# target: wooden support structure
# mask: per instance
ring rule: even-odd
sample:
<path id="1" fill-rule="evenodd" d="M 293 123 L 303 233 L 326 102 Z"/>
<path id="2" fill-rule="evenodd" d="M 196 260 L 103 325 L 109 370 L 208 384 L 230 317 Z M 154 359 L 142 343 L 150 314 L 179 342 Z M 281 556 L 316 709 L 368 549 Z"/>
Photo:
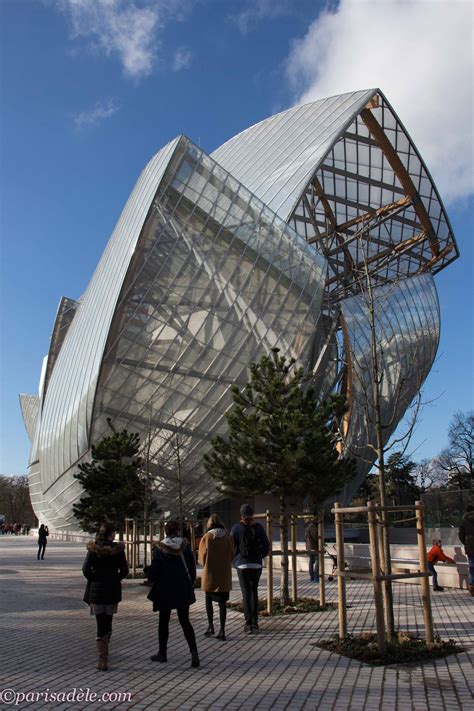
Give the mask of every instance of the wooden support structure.
<path id="1" fill-rule="evenodd" d="M 267 562 L 267 613 L 272 616 L 273 612 L 273 544 L 272 515 L 268 509 L 266 512 L 266 530 L 269 543 L 269 552 Z"/>
<path id="2" fill-rule="evenodd" d="M 132 577 L 136 578 L 137 560 L 137 522 L 135 518 L 132 523 L 132 554 L 131 561 L 132 573 Z"/>
<path id="3" fill-rule="evenodd" d="M 337 554 L 338 582 L 338 608 L 339 636 L 342 640 L 347 634 L 347 615 L 345 573 L 344 537 L 343 515 L 339 512 L 340 506 L 340 502 L 335 502 L 334 506 L 336 541 Z"/>
<path id="4" fill-rule="evenodd" d="M 296 524 L 297 520 L 295 514 L 290 514 L 290 534 L 291 556 L 291 598 L 293 602 L 297 602 L 297 533 Z"/>
<path id="5" fill-rule="evenodd" d="M 370 547 L 371 563 L 372 570 L 371 574 L 374 591 L 374 597 L 376 617 L 377 639 L 378 648 L 381 655 L 384 655 L 386 651 L 386 636 L 382 587 L 380 577 L 380 563 L 379 559 L 378 530 L 375 509 L 375 505 L 372 500 L 367 502 Z"/>
<path id="6" fill-rule="evenodd" d="M 325 567 L 324 548 L 324 513 L 323 510 L 320 514 L 318 521 L 318 545 L 319 567 L 319 588 L 320 606 L 324 607 L 326 603 L 325 590 L 325 572 L 324 565 Z"/>
<path id="7" fill-rule="evenodd" d="M 377 641 L 380 654 L 384 655 L 389 631 L 385 621 L 383 587 L 389 581 L 417 578 L 421 578 L 422 600 L 426 642 L 428 646 L 433 643 L 434 637 L 429 581 L 430 573 L 428 569 L 424 524 L 424 505 L 418 500 L 415 505 L 397 506 L 381 506 L 369 500 L 367 506 L 349 507 L 341 507 L 337 501 L 331 511 L 335 517 L 338 569 L 335 574 L 338 579 L 339 634 L 341 638 L 347 634 L 347 623 L 345 615 L 346 600 L 345 589 L 341 583 L 348 577 L 363 580 L 371 580 L 373 584 L 377 631 Z M 392 573 L 384 569 L 381 559 L 383 533 L 378 519 L 382 513 L 409 511 L 415 511 L 419 560 L 419 571 L 406 573 Z M 344 570 L 344 535 L 343 518 L 344 514 L 354 514 L 367 513 L 369 530 L 371 573 L 366 573 Z M 340 606 L 345 606 L 343 611 Z"/>
<path id="8" fill-rule="evenodd" d="M 427 234 L 433 256 L 439 255 L 439 243 L 430 218 L 425 206 L 408 172 L 381 126 L 370 109 L 362 109 L 360 116 L 370 133 L 372 137 L 377 143 L 384 154 L 406 193 L 413 203 L 415 211 L 423 227 Z"/>
<path id="9" fill-rule="evenodd" d="M 433 621 L 430 594 L 429 577 L 427 577 L 428 570 L 428 566 L 424 528 L 424 512 L 421 504 L 418 500 L 416 511 L 416 524 L 418 549 L 421 572 L 425 574 L 421 581 L 422 593 L 423 611 L 425 630 L 425 635 L 427 644 L 432 644 L 434 640 Z"/>

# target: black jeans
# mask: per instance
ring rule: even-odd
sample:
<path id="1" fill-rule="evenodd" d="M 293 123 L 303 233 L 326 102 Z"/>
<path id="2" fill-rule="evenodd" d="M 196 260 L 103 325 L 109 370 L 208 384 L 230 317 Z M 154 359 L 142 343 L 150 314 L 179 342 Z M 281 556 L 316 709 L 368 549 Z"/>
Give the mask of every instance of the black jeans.
<path id="1" fill-rule="evenodd" d="M 319 553 L 310 551 L 309 554 L 309 575 L 311 580 L 319 580 Z"/>
<path id="2" fill-rule="evenodd" d="M 237 571 L 243 598 L 244 614 L 246 625 L 256 625 L 258 617 L 258 585 L 262 572 L 262 568 L 255 569 L 253 568 L 238 568 Z"/>
<path id="3" fill-rule="evenodd" d="M 189 606 L 188 606 L 177 609 L 178 619 L 183 631 L 185 638 L 188 643 L 190 650 L 196 649 L 195 633 L 189 619 Z M 158 631 L 159 641 L 159 651 L 162 653 L 166 653 L 169 634 L 169 623 L 171 615 L 171 609 L 160 609 L 159 614 L 159 627 Z"/>
<path id="4" fill-rule="evenodd" d="M 46 542 L 39 542 L 38 545 L 38 553 L 37 557 L 38 561 L 40 558 L 40 554 L 43 560 L 46 546 Z"/>
<path id="5" fill-rule="evenodd" d="M 96 614 L 97 634 L 97 638 L 103 637 L 112 632 L 112 622 L 113 616 L 104 613 Z"/>
<path id="6" fill-rule="evenodd" d="M 206 592 L 205 597 L 206 609 L 208 620 L 209 626 L 213 626 L 213 619 L 214 615 L 213 606 L 213 601 L 210 594 Z M 219 601 L 219 614 L 220 629 L 223 633 L 225 629 L 226 617 L 226 601 Z"/>

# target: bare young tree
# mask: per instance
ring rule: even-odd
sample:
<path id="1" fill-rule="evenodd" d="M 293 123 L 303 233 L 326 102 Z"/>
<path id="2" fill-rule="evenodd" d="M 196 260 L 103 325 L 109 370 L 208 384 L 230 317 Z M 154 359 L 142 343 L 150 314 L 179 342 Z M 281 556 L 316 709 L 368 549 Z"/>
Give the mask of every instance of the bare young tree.
<path id="1" fill-rule="evenodd" d="M 6 523 L 22 523 L 30 525 L 34 525 L 36 518 L 31 504 L 29 491 L 28 476 L 24 475 L 12 476 L 0 475 L 0 513 L 6 516 Z"/>
<path id="2" fill-rule="evenodd" d="M 438 468 L 445 473 L 450 488 L 472 488 L 474 484 L 474 412 L 463 413 L 459 411 L 454 414 L 450 423 L 448 433 L 448 447 L 443 450 L 437 458 Z"/>
<path id="3" fill-rule="evenodd" d="M 167 419 L 167 427 L 156 423 L 160 421 L 160 417 L 150 408 L 147 428 L 143 438 L 143 445 L 142 454 L 146 484 L 148 506 L 144 513 L 145 519 L 150 512 L 150 506 L 155 509 L 157 504 L 156 498 L 159 491 L 162 507 L 169 507 L 182 526 L 188 513 L 185 503 L 184 488 L 184 462 L 188 455 L 193 444 L 193 437 L 181 429 L 176 418 Z"/>
<path id="4" fill-rule="evenodd" d="M 387 453 L 397 447 L 400 457 L 404 456 L 418 420 L 422 404 L 420 389 L 423 380 L 417 366 L 422 346 L 411 346 L 411 351 L 404 354 L 403 363 L 396 360 L 389 346 L 387 335 L 384 331 L 383 318 L 392 293 L 398 285 L 377 281 L 377 269 L 373 268 L 366 231 L 363 225 L 354 236 L 358 243 L 359 264 L 353 267 L 359 297 L 364 305 L 366 316 L 365 329 L 368 341 L 368 356 L 361 362 L 359 353 L 346 334 L 345 340 L 347 368 L 352 378 L 353 391 L 357 391 L 357 407 L 362 417 L 360 425 L 366 436 L 362 441 L 348 442 L 348 452 L 368 464 L 374 463 L 377 472 L 382 533 L 381 563 L 384 575 L 390 575 L 392 571 L 389 534 L 388 516 L 384 508 L 388 504 L 386 476 Z M 384 580 L 384 600 L 386 617 L 387 637 L 394 638 L 395 631 L 392 584 L 390 580 Z M 404 418 L 404 427 L 397 427 L 401 412 L 406 412 Z"/>
<path id="5" fill-rule="evenodd" d="M 415 467 L 413 474 L 421 496 L 433 488 L 444 485 L 447 481 L 446 473 L 440 468 L 437 458 L 431 459 L 424 459 Z"/>

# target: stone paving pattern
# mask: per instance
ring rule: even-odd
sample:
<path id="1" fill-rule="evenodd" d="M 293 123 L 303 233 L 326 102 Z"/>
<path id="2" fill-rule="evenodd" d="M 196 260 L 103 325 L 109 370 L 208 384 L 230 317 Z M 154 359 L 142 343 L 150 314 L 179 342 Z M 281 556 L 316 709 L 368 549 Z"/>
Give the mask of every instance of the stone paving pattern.
<path id="1" fill-rule="evenodd" d="M 95 623 L 82 599 L 85 583 L 81 570 L 85 549 L 83 544 L 49 541 L 44 561 L 37 561 L 34 538 L 0 536 L 1 644 L 0 690 L 6 688 L 25 693 L 34 691 L 71 692 L 74 688 L 101 694 L 105 692 L 131 692 L 131 702 L 56 702 L 42 700 L 18 703 L 15 708 L 44 709 L 111 709 L 208 710 L 331 709 L 406 711 L 474 709 L 474 675 L 472 665 L 474 650 L 474 599 L 461 590 L 448 590 L 432 597 L 436 632 L 443 638 L 454 638 L 462 644 L 465 652 L 415 666 L 372 667 L 319 649 L 314 643 L 337 632 L 337 611 L 262 619 L 258 635 L 244 636 L 242 614 L 228 611 L 227 642 L 203 638 L 206 622 L 203 593 L 197 590 L 197 603 L 191 607 L 191 619 L 195 628 L 201 660 L 200 669 L 190 669 L 190 657 L 175 614 L 171 618 L 168 664 L 152 663 L 148 657 L 157 651 L 157 616 L 146 597 L 148 589 L 135 580 L 123 581 L 123 600 L 114 621 L 109 672 L 95 671 Z M 348 582 L 348 629 L 352 634 L 374 629 L 375 618 L 370 585 L 364 581 Z M 394 584 L 398 628 L 423 633 L 423 619 L 419 585 Z M 300 574 L 300 595 L 317 594 L 317 587 Z M 327 584 L 327 600 L 336 601 L 336 582 Z M 240 599 L 238 583 L 235 579 L 231 600 Z M 263 575 L 260 590 L 265 590 Z"/>

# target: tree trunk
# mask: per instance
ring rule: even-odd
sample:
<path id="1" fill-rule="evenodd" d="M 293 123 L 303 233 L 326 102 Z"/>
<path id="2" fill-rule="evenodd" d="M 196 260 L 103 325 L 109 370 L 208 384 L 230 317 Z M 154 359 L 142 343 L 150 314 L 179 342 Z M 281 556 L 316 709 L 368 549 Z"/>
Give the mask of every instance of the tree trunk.
<path id="1" fill-rule="evenodd" d="M 288 523 L 286 513 L 286 501 L 284 496 L 280 496 L 280 539 L 282 555 L 281 556 L 280 598 L 280 603 L 284 606 L 289 604 L 289 580 L 288 569 L 289 565 L 288 544 Z"/>
<path id="2" fill-rule="evenodd" d="M 373 402 L 376 438 L 376 443 L 379 477 L 380 504 L 382 508 L 381 513 L 383 565 L 383 574 L 388 575 L 392 573 L 387 511 L 383 509 L 387 504 L 383 434 L 383 425 L 381 415 L 381 396 L 380 389 L 382 364 L 379 368 L 379 356 L 376 335 L 375 308 L 371 280 L 367 273 L 367 286 L 369 297 L 370 330 L 373 390 L 374 397 Z M 389 640 L 394 638 L 395 632 L 392 585 L 391 580 L 384 580 L 384 598 L 386 614 L 386 622 L 387 636 Z"/>

